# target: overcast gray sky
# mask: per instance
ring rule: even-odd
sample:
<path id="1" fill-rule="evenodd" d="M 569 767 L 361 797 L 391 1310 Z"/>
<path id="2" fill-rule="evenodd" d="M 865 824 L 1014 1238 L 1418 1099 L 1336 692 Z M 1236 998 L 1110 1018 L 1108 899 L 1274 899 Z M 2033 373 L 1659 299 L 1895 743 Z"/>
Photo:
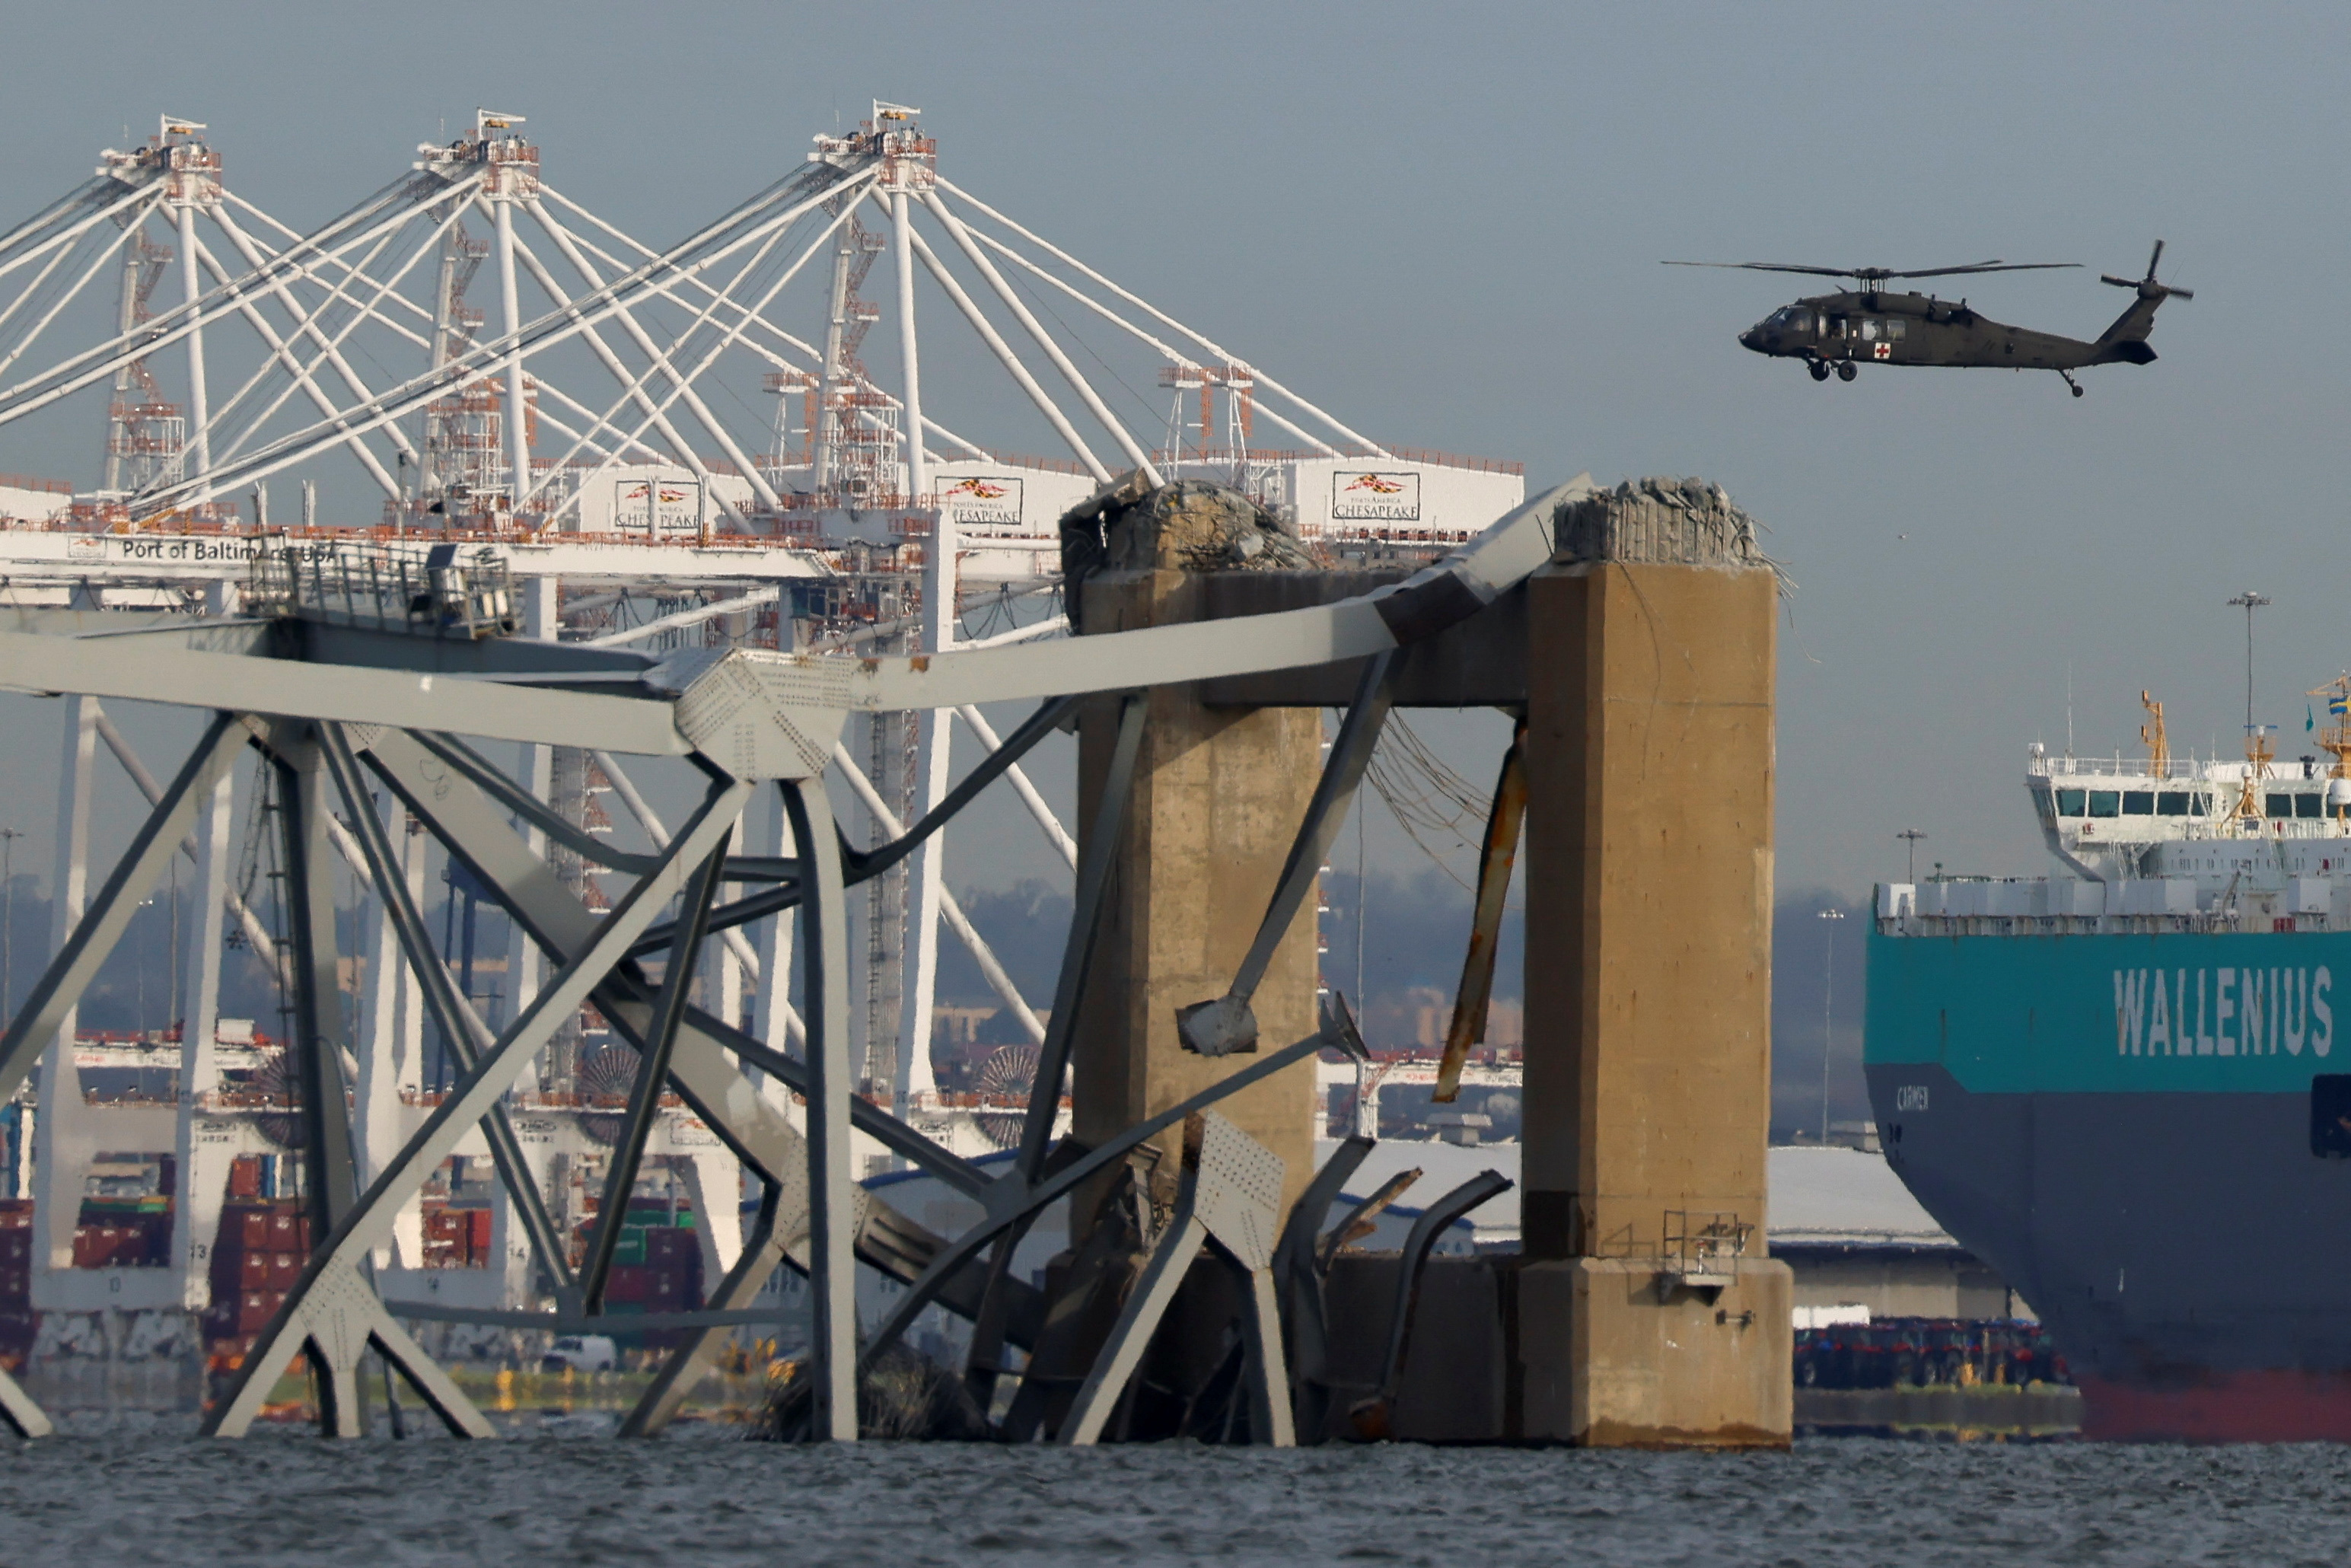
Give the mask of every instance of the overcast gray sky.
<path id="1" fill-rule="evenodd" d="M 170 14 L 10 3 L 0 218 L 26 216 L 164 110 L 208 121 L 237 189 L 299 227 L 330 214 L 404 167 L 413 147 L 487 103 L 527 114 L 551 182 L 645 237 L 674 237 L 772 180 L 875 95 L 921 105 L 949 174 L 1384 439 L 1525 460 L 1531 482 L 1664 472 L 1713 476 L 1765 522 L 1800 586 L 1782 643 L 1781 883 L 1857 891 L 1900 866 L 1896 831 L 1916 825 L 1954 870 L 2040 870 L 2018 778 L 2029 740 L 2064 738 L 2068 707 L 2085 749 L 2131 738 L 2142 685 L 2169 703 L 2176 746 L 2234 745 L 2241 675 L 2241 588 L 2266 591 L 2260 705 L 2299 750 L 2304 690 L 2351 664 L 2336 475 L 2346 363 L 2344 146 L 2351 22 L 2341 6 L 2030 5 L 215 5 Z M 2094 337 L 2126 301 L 2095 273 L 2137 274 L 2159 235 L 2167 278 L 2199 291 L 2159 316 L 2157 365 L 2094 370 L 2078 402 L 2053 376 L 1887 370 L 1825 386 L 1737 348 L 1734 333 L 1800 291 L 1792 278 L 1661 268 L 1664 256 L 1921 267 L 1978 260 L 2081 261 L 2089 270 L 1980 279 L 1966 291 L 1995 319 Z M 9 698 L 0 723 L 26 726 L 0 764 L 21 827 L 47 833 L 54 710 Z M 0 442 L 0 465 L 93 482 L 97 430 Z"/>

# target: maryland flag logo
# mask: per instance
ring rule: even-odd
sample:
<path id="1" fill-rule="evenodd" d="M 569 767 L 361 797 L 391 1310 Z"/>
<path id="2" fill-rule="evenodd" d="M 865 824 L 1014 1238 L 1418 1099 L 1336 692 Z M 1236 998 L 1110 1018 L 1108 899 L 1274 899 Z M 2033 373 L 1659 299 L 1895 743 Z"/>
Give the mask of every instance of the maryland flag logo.
<path id="1" fill-rule="evenodd" d="M 967 477 L 947 487 L 944 494 L 949 497 L 960 497 L 989 501 L 1004 499 L 1009 493 L 1008 486 L 988 480 L 977 477 Z"/>
<path id="2" fill-rule="evenodd" d="M 1378 474 L 1367 473 L 1358 476 L 1344 487 L 1348 493 L 1361 492 L 1379 496 L 1401 495 L 1405 487 L 1403 484 Z"/>

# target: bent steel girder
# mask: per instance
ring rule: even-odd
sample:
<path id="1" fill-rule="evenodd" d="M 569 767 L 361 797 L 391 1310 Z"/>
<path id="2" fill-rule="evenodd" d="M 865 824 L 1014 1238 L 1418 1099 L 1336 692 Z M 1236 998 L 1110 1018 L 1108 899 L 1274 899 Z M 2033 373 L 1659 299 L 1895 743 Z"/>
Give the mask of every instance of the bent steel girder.
<path id="1" fill-rule="evenodd" d="M 382 902 L 405 962 L 417 977 L 424 1004 L 462 1072 L 473 1069 L 479 1051 L 494 1043 L 495 1034 L 457 990 L 444 962 L 433 948 L 428 928 L 415 904 L 340 726 L 320 725 L 320 742 L 368 866 L 371 885 Z M 505 1104 L 496 1104 L 481 1124 L 502 1185 L 516 1206 L 538 1262 L 559 1302 L 572 1303 L 577 1288 L 563 1239 L 532 1176 Z"/>
<path id="2" fill-rule="evenodd" d="M 288 716 L 434 730 L 461 720 L 472 735 L 499 739 L 578 746 L 587 739 L 611 750 L 685 756 L 692 744 L 679 732 L 671 703 L 515 685 L 494 681 L 253 654 L 188 650 L 161 659 L 147 639 L 0 632 L 0 683 L 20 690 L 98 695 Z"/>
<path id="3" fill-rule="evenodd" d="M 696 872 L 683 898 L 687 918 L 678 925 L 650 1021 L 639 1048 L 639 1062 L 608 1169 L 604 1194 L 583 1260 L 580 1278 L 583 1309 L 591 1315 L 601 1311 L 611 1264 L 668 1071 L 707 925 L 709 908 L 726 856 L 727 841 L 724 838 Z"/>
<path id="4" fill-rule="evenodd" d="M 36 1401 L 32 1399 L 5 1369 L 0 1369 L 0 1426 L 5 1426 L 21 1438 L 29 1439 L 54 1435 L 55 1425 Z"/>
<path id="5" fill-rule="evenodd" d="M 573 824 L 537 799 L 455 735 L 418 733 L 417 739 L 529 824 L 566 848 L 603 868 L 641 875 L 659 856 L 621 851 Z M 728 854 L 722 880 L 793 883 L 798 875 L 798 862 L 787 857 Z M 656 938 L 664 944 L 672 927 L 666 922 L 653 930 L 638 951 L 652 951 Z M 655 824 L 648 831 L 658 848 L 666 844 L 666 833 Z M 711 928 L 721 928 L 714 917 Z M 606 771 L 617 772 L 617 763 Z"/>
<path id="6" fill-rule="evenodd" d="M 386 730 L 372 740 L 365 755 L 370 766 L 552 959 L 566 963 L 594 931 L 595 917 L 559 882 L 480 791 L 465 779 L 452 775 L 415 736 Z M 758 1040 L 699 1009 L 688 1009 L 671 1082 L 733 1150 L 772 1181 L 803 1163 L 799 1134 L 720 1052 L 731 1052 L 805 1095 L 810 1087 L 804 1062 L 773 1052 Z M 851 1102 L 853 1125 L 969 1196 L 985 1190 L 992 1178 L 861 1097 Z M 607 979 L 593 997 L 598 1009 L 634 1044 L 649 1019 L 653 988 L 625 965 Z"/>
<path id="7" fill-rule="evenodd" d="M 1500 768 L 1481 849 L 1470 934 L 1432 1100 L 1442 1104 L 1456 1102 L 1469 1049 L 1485 1037 L 1505 904 L 1528 802 L 1526 752 L 1527 721 L 1520 717 Z"/>
<path id="8" fill-rule="evenodd" d="M 844 891 L 835 844 L 837 831 L 821 779 L 803 779 L 782 785 L 787 813 L 814 896 L 799 908 L 803 1012 L 806 1028 L 809 1183 L 810 1208 L 810 1274 L 813 1360 L 810 1429 L 820 1437 L 852 1441 L 858 1437 L 855 1298 L 852 1247 L 848 966 Z"/>
<path id="9" fill-rule="evenodd" d="M 1588 480 L 1554 487 L 1508 513 L 1471 541 L 1405 580 L 1325 606 L 981 649 L 864 660 L 840 673 L 840 701 L 851 711 L 892 711 L 1110 691 L 1365 658 L 1427 637 L 1471 616 L 1545 564 L 1552 553 L 1552 517 L 1561 505 L 1589 493 Z M 803 656 L 740 651 L 736 655 L 759 666 L 813 663 Z"/>
<path id="10" fill-rule="evenodd" d="M 1285 1163 L 1216 1112 L 1202 1113 L 1197 1164 L 1185 1171 L 1175 1212 L 1081 1390 L 1058 1438 L 1066 1447 L 1093 1445 L 1141 1362 L 1144 1350 L 1196 1258 L 1209 1244 L 1249 1281 L 1243 1320 L 1255 1440 L 1279 1448 L 1294 1447 L 1295 1437 L 1273 1266 Z"/>
<path id="11" fill-rule="evenodd" d="M 942 800 L 939 806 L 894 839 L 868 850 L 860 850 L 837 834 L 846 885 L 855 886 L 889 870 L 913 853 L 998 778 L 1064 722 L 1081 699 L 1077 696 L 1050 698 Z M 776 889 L 716 907 L 712 914 L 712 929 L 725 930 L 797 907 L 801 893 L 796 885 Z M 665 927 L 656 926 L 648 936 L 639 951 L 650 951 L 665 938 Z"/>
<path id="12" fill-rule="evenodd" d="M 1257 932 L 1225 995 L 1182 1008 L 1176 1013 L 1178 1037 L 1186 1049 L 1207 1057 L 1255 1050 L 1259 1028 L 1250 1002 L 1281 941 L 1286 937 L 1348 811 L 1388 711 L 1395 654 L 1392 649 L 1367 659 L 1360 682 Z"/>
<path id="13" fill-rule="evenodd" d="M 394 1324 L 361 1271 L 372 1249 L 388 1237 L 397 1213 L 506 1092 L 531 1060 L 624 956 L 630 944 L 714 848 L 724 842 L 754 788 L 743 780 L 716 780 L 657 869 L 636 883 L 597 925 L 596 935 L 541 990 L 405 1145 L 319 1248 L 246 1362 L 230 1396 L 206 1418 L 206 1435 L 243 1436 L 280 1370 L 298 1348 L 306 1348 L 339 1377 L 368 1341 L 400 1365 L 428 1401 L 437 1397 L 426 1385 L 439 1374 Z M 487 1424 L 458 1396 L 443 1420 L 462 1435 L 487 1435 Z M 338 1407 L 335 1429 L 340 1436 L 356 1427 Z"/>
<path id="14" fill-rule="evenodd" d="M 1321 1441 L 1327 1413 L 1328 1333 L 1322 1273 L 1317 1265 L 1317 1241 L 1330 1206 L 1375 1145 L 1373 1138 L 1354 1134 L 1343 1141 L 1307 1185 L 1291 1211 L 1273 1259 L 1275 1283 L 1282 1300 L 1285 1356 L 1290 1374 L 1294 1430 L 1309 1444 Z"/>
<path id="15" fill-rule="evenodd" d="M 304 1193 L 314 1237 L 326 1237 L 348 1215 L 356 1197 L 357 1167 L 343 1064 L 344 1022 L 340 996 L 328 771 L 317 743 L 306 735 L 290 744 L 280 732 L 291 727 L 280 724 L 266 743 L 276 777 L 291 964 L 293 1037 L 285 1049 L 298 1088 L 306 1184 Z"/>
<path id="16" fill-rule="evenodd" d="M 1040 1176 L 1074 1039 L 1076 1024 L 1126 821 L 1149 705 L 1142 695 L 1130 695 L 1122 702 L 1114 741 L 1092 828 L 1088 834 L 1046 1040 L 1031 1085 L 1016 1168 L 1023 1181 L 1033 1185 Z"/>
<path id="17" fill-rule="evenodd" d="M 1009 1179 L 1032 1188 L 1047 1170 L 1049 1144 L 1057 1117 L 1080 1008 L 1123 831 L 1149 705 L 1140 694 L 1123 698 L 1112 754 L 1081 860 L 1071 916 L 1050 1018 L 1023 1117 L 1021 1139 Z M 984 1409 L 992 1393 L 1001 1334 L 1000 1298 L 1013 1257 L 1034 1220 L 1033 1211 L 1018 1218 L 995 1239 L 980 1312 L 967 1348 L 964 1374 L 967 1387 Z"/>
<path id="18" fill-rule="evenodd" d="M 1392 1307 L 1381 1385 L 1373 1397 L 1357 1407 L 1374 1406 L 1381 1412 L 1376 1424 L 1385 1427 L 1385 1410 L 1394 1405 L 1402 1379 L 1421 1279 L 1434 1244 L 1446 1228 L 1488 1200 L 1510 1189 L 1515 1184 L 1489 1168 L 1468 1179 L 1431 1204 L 1416 1221 L 1408 1234 L 1400 1257 L 1396 1291 Z"/>
<path id="19" fill-rule="evenodd" d="M 1319 1031 L 1265 1057 L 1128 1130 L 1030 1186 L 1016 1172 L 999 1179 L 979 1197 L 987 1212 L 933 1260 L 868 1341 L 860 1367 L 870 1367 L 911 1325 L 946 1280 L 1014 1224 L 1061 1198 L 1150 1138 L 1229 1095 L 1332 1047 L 1361 1061 L 1368 1055 L 1343 998 L 1332 993 Z"/>

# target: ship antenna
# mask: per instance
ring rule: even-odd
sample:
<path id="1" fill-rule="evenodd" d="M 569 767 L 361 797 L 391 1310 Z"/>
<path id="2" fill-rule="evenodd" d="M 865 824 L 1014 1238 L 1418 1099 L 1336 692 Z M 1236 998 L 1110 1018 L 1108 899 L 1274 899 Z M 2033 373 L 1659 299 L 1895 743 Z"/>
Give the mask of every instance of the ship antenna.
<path id="1" fill-rule="evenodd" d="M 2264 727 L 2257 727 L 2253 719 L 2254 639 L 2254 612 L 2273 602 L 2268 596 L 2248 590 L 2227 601 L 2230 606 L 2246 610 L 2246 699 L 2245 740 L 2247 768 L 2235 816 L 2239 821 L 2257 821 L 2262 814 L 2256 807 L 2255 791 L 2256 779 L 2268 777 L 2268 764 L 2274 754 Z"/>
<path id="2" fill-rule="evenodd" d="M 2073 663 L 2069 660 L 2067 664 L 2066 691 L 2067 741 L 2066 755 L 2070 760 L 2074 755 L 2074 673 Z"/>

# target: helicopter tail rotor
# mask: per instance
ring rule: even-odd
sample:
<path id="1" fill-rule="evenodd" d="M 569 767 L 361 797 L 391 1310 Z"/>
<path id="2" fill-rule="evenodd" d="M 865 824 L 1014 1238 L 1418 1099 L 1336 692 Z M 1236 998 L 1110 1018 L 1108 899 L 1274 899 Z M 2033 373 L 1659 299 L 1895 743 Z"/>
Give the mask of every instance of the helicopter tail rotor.
<path id="1" fill-rule="evenodd" d="M 2173 297 L 2184 299 L 2193 299 L 2193 290 L 2161 284 L 2157 277 L 2157 269 L 2166 243 L 2159 238 L 2155 243 L 2146 275 L 2143 278 L 2134 279 L 2102 274 L 2101 281 L 2113 286 L 2135 289 L 2142 300 L 2155 300 Z"/>

